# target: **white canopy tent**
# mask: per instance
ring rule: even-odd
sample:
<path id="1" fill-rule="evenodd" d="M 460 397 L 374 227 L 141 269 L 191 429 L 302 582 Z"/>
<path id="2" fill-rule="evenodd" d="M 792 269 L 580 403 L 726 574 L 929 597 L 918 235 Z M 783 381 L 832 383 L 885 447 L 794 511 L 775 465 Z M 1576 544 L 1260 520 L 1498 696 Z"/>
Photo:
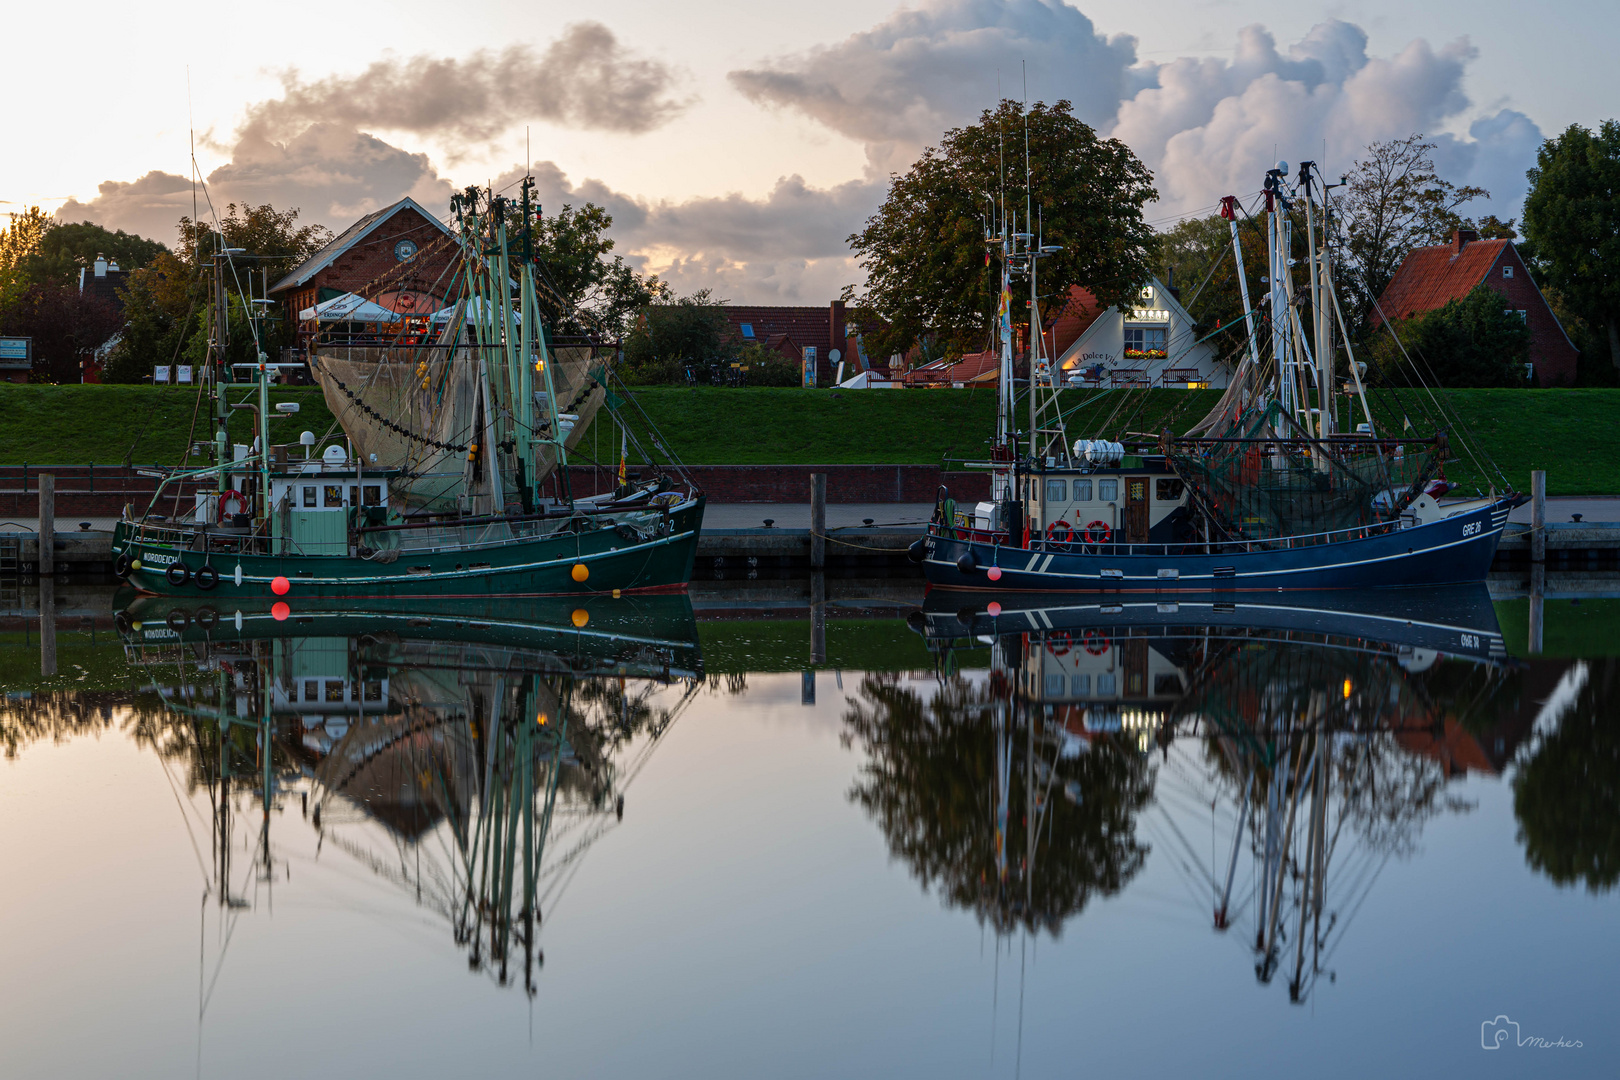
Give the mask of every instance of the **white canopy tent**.
<path id="1" fill-rule="evenodd" d="M 397 322 L 403 320 L 404 315 L 352 293 L 347 293 L 300 311 L 299 318 L 303 320 L 358 322 Z"/>

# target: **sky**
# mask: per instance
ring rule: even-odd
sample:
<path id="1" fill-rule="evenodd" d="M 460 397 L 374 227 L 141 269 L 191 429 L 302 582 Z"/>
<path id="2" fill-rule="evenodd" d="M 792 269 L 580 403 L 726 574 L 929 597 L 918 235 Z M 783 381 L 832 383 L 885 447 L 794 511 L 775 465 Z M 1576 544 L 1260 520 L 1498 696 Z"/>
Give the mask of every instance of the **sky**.
<path id="1" fill-rule="evenodd" d="M 454 187 L 535 174 L 544 207 L 593 201 L 613 212 L 618 251 L 686 294 L 703 287 L 732 302 L 823 304 L 862 276 L 845 243 L 882 201 L 888 176 L 1002 96 L 1065 99 L 1101 133 L 1123 139 L 1153 170 L 1161 198 L 1148 215 L 1160 227 L 1256 189 L 1273 160 L 1317 159 L 1329 175 L 1346 170 L 1367 143 L 1421 132 L 1434 141 L 1442 176 L 1492 191 L 1473 211 L 1516 217 L 1537 145 L 1574 122 L 1591 127 L 1615 114 L 1620 72 L 1604 50 L 1620 31 L 1620 6 L 1579 0 L 1528 12 L 1503 0 L 1361 0 L 1317 6 L 1248 0 L 1163 0 L 1153 5 L 1050 0 L 934 0 L 904 5 L 832 0 L 806 5 L 599 0 L 591 5 L 468 0 L 457 5 L 293 0 L 269 7 L 87 1 L 73 7 L 72 72 L 65 76 L 61 10 L 33 4 L 7 12 L 7 38 L 43 47 L 9 49 L 0 84 L 12 102 L 0 183 L 0 212 L 37 204 L 67 220 L 91 220 L 172 242 L 176 218 L 192 212 L 191 144 L 211 202 L 269 202 L 335 229 L 406 194 L 442 214 Z"/>

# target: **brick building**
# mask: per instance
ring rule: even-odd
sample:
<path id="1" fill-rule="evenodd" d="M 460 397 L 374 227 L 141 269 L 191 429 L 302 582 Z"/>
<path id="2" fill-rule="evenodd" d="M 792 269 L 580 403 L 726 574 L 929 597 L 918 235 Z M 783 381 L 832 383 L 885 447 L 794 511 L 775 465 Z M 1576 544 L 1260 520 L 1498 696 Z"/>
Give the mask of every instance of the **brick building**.
<path id="1" fill-rule="evenodd" d="M 308 260 L 272 286 L 269 293 L 296 317 L 298 312 L 347 293 L 355 293 L 401 314 L 423 314 L 443 307 L 456 288 L 453 270 L 459 251 L 450 229 L 408 196 L 353 223 Z"/>
<path id="2" fill-rule="evenodd" d="M 796 361 L 803 359 L 805 348 L 815 348 L 818 385 L 830 385 L 840 360 L 844 362 L 846 377 L 864 369 L 859 358 L 859 342 L 846 324 L 844 302 L 834 300 L 827 307 L 789 306 L 728 305 L 723 308 L 733 339 L 744 344 L 760 344 Z M 835 359 L 831 354 L 835 348 L 839 354 Z"/>
<path id="3" fill-rule="evenodd" d="M 1396 322 L 1440 308 L 1450 301 L 1463 298 L 1482 282 L 1502 296 L 1506 308 L 1525 320 L 1531 332 L 1530 352 L 1536 384 L 1543 387 L 1574 384 L 1578 353 L 1526 269 L 1514 245 L 1508 240 L 1481 240 L 1475 231 L 1456 230 L 1448 244 L 1417 248 L 1409 253 L 1385 290 L 1372 316 L 1375 327 L 1384 324 L 1379 312 Z"/>

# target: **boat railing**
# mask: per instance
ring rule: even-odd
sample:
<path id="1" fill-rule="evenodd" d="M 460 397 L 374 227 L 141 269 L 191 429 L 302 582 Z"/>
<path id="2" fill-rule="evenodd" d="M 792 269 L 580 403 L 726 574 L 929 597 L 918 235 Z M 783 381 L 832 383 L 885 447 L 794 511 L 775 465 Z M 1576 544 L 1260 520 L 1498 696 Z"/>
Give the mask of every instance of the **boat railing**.
<path id="1" fill-rule="evenodd" d="M 1215 555 L 1280 551 L 1362 539 L 1397 532 L 1409 525 L 1399 518 L 1386 521 L 1314 533 L 1255 539 L 1169 543 L 1116 541 L 1111 539 L 1095 542 L 1081 532 L 1062 539 L 1049 536 L 1031 537 L 1028 550 L 1057 553 L 1128 555 Z M 932 535 L 993 545 L 1008 545 L 1011 541 L 1007 532 L 975 528 L 947 527 L 935 522 L 928 526 Z"/>

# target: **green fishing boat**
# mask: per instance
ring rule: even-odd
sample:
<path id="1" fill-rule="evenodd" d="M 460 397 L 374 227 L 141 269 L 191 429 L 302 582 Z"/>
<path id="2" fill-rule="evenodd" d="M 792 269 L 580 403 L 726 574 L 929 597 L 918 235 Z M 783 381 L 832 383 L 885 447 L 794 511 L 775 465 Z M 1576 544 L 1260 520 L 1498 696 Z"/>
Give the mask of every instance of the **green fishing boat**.
<path id="1" fill-rule="evenodd" d="M 385 323 L 313 325 L 310 367 L 341 430 L 280 445 L 271 440 L 271 417 L 296 412 L 297 405 L 270 402 L 273 365 L 261 348 L 254 382 L 231 382 L 223 350 L 235 252 L 216 236 L 214 321 L 202 392 L 210 395 L 215 437 L 193 448 L 213 460 L 207 467 L 169 471 L 146 508 L 127 507 L 114 535 L 115 568 L 132 587 L 152 594 L 199 597 L 358 599 L 409 596 L 463 597 L 561 595 L 684 590 L 691 577 L 705 499 L 656 433 L 645 444 L 632 433 L 651 429 L 643 413 L 629 423 L 634 401 L 613 373 L 613 354 L 598 343 L 557 344 L 541 318 L 533 241 L 532 179 L 524 179 L 517 200 L 472 188 L 452 199 L 458 295 L 444 310 Z M 612 491 L 576 497 L 567 465 L 581 437 L 604 406 L 625 445 Z M 251 445 L 232 445 L 225 424 L 235 408 L 254 412 L 257 432 Z M 624 465 L 632 445 L 649 470 L 632 478 Z"/>

